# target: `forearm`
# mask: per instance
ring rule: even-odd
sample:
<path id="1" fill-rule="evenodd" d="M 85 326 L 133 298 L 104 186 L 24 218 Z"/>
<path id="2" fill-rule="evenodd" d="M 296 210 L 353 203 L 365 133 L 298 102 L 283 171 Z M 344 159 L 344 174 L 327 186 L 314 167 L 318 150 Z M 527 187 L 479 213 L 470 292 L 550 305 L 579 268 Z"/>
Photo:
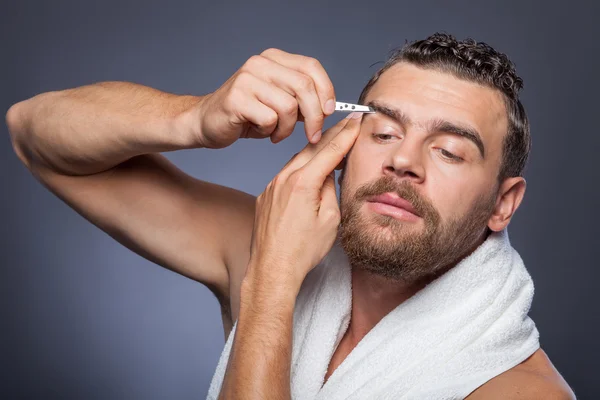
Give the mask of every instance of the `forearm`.
<path id="1" fill-rule="evenodd" d="M 43 165 L 61 173 L 77 175 L 90 174 L 106 170 L 128 159 L 138 155 L 194 147 L 196 142 L 190 121 L 180 116 L 200 101 L 201 97 L 173 95 L 140 85 L 124 82 L 106 82 L 62 91 L 45 93 L 14 105 L 7 114 L 7 121 L 15 149 L 20 158 L 30 167 L 34 164 Z"/>
<path id="2" fill-rule="evenodd" d="M 244 281 L 241 292 L 241 304 L 232 351 L 220 395 L 220 399 L 290 399 L 290 369 L 292 348 L 293 314 L 296 296 L 298 291 L 297 285 L 271 281 L 266 278 L 256 279 L 248 276 Z"/>

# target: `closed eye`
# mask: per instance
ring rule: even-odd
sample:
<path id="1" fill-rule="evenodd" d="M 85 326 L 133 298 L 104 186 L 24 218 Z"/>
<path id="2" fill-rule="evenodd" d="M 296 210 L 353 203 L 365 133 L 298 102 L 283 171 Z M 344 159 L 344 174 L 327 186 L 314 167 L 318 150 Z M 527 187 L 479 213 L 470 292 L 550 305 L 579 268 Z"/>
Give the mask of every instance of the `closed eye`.
<path id="1" fill-rule="evenodd" d="M 453 162 L 459 162 L 464 161 L 464 159 L 442 148 L 439 148 L 440 152 L 444 158 Z M 377 141 L 382 142 L 387 142 L 395 138 L 395 135 L 382 133 L 373 133 L 372 135 Z"/>
<path id="2" fill-rule="evenodd" d="M 389 134 L 377 133 L 373 133 L 373 136 L 378 140 L 383 141 L 387 141 L 392 139 L 393 137 L 394 139 L 394 135 Z"/>
<path id="3" fill-rule="evenodd" d="M 439 149 L 442 155 L 446 158 L 456 161 L 462 161 L 463 159 L 451 153 L 444 149 Z"/>

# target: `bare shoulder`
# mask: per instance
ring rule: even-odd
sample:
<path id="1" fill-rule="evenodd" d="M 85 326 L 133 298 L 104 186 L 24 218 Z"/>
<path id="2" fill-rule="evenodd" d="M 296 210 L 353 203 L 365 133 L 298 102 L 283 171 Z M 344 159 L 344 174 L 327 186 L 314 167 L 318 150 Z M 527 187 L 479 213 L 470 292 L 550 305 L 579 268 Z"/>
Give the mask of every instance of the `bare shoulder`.
<path id="1" fill-rule="evenodd" d="M 467 397 L 468 400 L 523 399 L 571 400 L 576 398 L 571 388 L 553 365 L 545 352 L 540 348 L 522 363 L 495 377 L 478 388 Z"/>

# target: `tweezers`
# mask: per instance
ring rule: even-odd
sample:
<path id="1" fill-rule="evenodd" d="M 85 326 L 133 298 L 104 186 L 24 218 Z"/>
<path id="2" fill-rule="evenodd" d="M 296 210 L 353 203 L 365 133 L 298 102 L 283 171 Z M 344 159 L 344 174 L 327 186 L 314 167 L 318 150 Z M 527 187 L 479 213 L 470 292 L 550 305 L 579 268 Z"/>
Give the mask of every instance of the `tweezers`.
<path id="1" fill-rule="evenodd" d="M 336 102 L 335 111 L 348 112 L 356 112 L 371 113 L 375 113 L 375 111 L 372 107 L 361 105 L 349 103 L 340 102 Z"/>

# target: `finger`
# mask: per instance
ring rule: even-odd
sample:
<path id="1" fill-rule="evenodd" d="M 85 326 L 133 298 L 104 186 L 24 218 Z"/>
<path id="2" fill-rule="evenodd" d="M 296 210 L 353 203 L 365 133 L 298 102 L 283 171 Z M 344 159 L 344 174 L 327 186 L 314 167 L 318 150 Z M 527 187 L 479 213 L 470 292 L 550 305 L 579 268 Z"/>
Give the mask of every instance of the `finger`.
<path id="1" fill-rule="evenodd" d="M 245 134 L 242 134 L 241 137 L 246 138 L 263 138 L 268 137 L 273 133 L 276 128 L 278 120 L 278 114 L 271 108 L 259 101 L 255 96 L 249 95 L 245 100 L 240 102 L 239 108 L 239 112 L 243 120 L 248 121 L 251 125 Z"/>
<path id="2" fill-rule="evenodd" d="M 268 49 L 261 54 L 262 56 L 272 60 L 286 67 L 293 69 L 311 77 L 315 84 L 321 106 L 322 111 L 324 115 L 331 115 L 335 109 L 335 93 L 333 85 L 326 71 L 319 61 L 314 58 L 289 53 L 276 49 Z"/>
<path id="3" fill-rule="evenodd" d="M 321 201 L 319 209 L 319 214 L 325 214 L 329 212 L 335 213 L 339 214 L 339 208 L 338 201 L 336 193 L 334 173 L 333 172 L 326 177 L 326 178 L 321 191 Z M 326 217 L 330 217 L 327 214 Z"/>
<path id="4" fill-rule="evenodd" d="M 324 133 L 322 139 L 316 144 L 309 143 L 286 164 L 280 173 L 281 175 L 286 177 L 290 174 L 304 166 L 309 161 L 323 148 L 349 123 L 349 117 L 341 120 Z"/>
<path id="5" fill-rule="evenodd" d="M 314 58 L 289 53 L 276 49 L 268 49 L 261 54 L 262 56 L 270 59 L 282 65 L 296 70 L 310 76 L 314 80 L 321 103 L 323 112 L 327 115 L 331 115 L 335 109 L 335 94 L 333 85 L 327 73 L 319 61 Z M 331 102 L 327 104 L 330 100 Z"/>
<path id="6" fill-rule="evenodd" d="M 323 127 L 325 117 L 320 104 L 314 81 L 308 76 L 286 68 L 281 67 L 281 73 L 278 75 L 272 75 L 271 78 L 274 83 L 292 93 L 297 99 L 304 126 L 305 133 L 309 142 L 316 143 L 320 139 Z"/>
<path id="7" fill-rule="evenodd" d="M 296 153 L 295 153 L 285 165 L 282 169 L 282 171 L 284 171 L 289 168 L 289 166 L 293 163 L 297 162 L 297 159 L 300 153 L 300 152 Z"/>
<path id="8" fill-rule="evenodd" d="M 275 130 L 271 133 L 271 142 L 276 143 L 290 136 L 296 124 L 298 112 L 298 103 L 295 97 L 289 94 L 284 90 L 274 85 L 264 81 L 257 77 L 251 75 L 251 78 L 247 78 L 254 94 L 260 102 L 271 108 L 277 113 L 278 119 Z"/>
<path id="9" fill-rule="evenodd" d="M 326 178 L 343 159 L 350 150 L 355 142 L 360 132 L 362 113 L 353 113 L 342 130 L 333 138 L 309 161 L 302 167 L 303 173 L 307 182 L 311 182 L 316 187 L 320 188 Z"/>
<path id="10" fill-rule="evenodd" d="M 346 161 L 346 157 L 344 157 L 340 163 L 335 167 L 335 170 L 342 170 L 345 166 Z"/>
<path id="11" fill-rule="evenodd" d="M 329 174 L 328 174 L 323 184 L 323 186 L 321 190 L 322 198 L 325 196 L 327 191 L 331 191 L 331 189 L 333 189 L 335 194 L 335 172 L 333 171 Z"/>
<path id="12" fill-rule="evenodd" d="M 300 109 L 299 117 L 305 124 L 306 135 L 309 141 L 315 143 L 318 141 L 317 133 L 322 131 L 324 119 L 325 118 L 315 84 L 311 77 L 298 71 L 282 65 L 268 58 L 260 56 L 255 56 L 248 61 L 247 70 L 258 78 L 277 86 L 296 98 Z"/>

